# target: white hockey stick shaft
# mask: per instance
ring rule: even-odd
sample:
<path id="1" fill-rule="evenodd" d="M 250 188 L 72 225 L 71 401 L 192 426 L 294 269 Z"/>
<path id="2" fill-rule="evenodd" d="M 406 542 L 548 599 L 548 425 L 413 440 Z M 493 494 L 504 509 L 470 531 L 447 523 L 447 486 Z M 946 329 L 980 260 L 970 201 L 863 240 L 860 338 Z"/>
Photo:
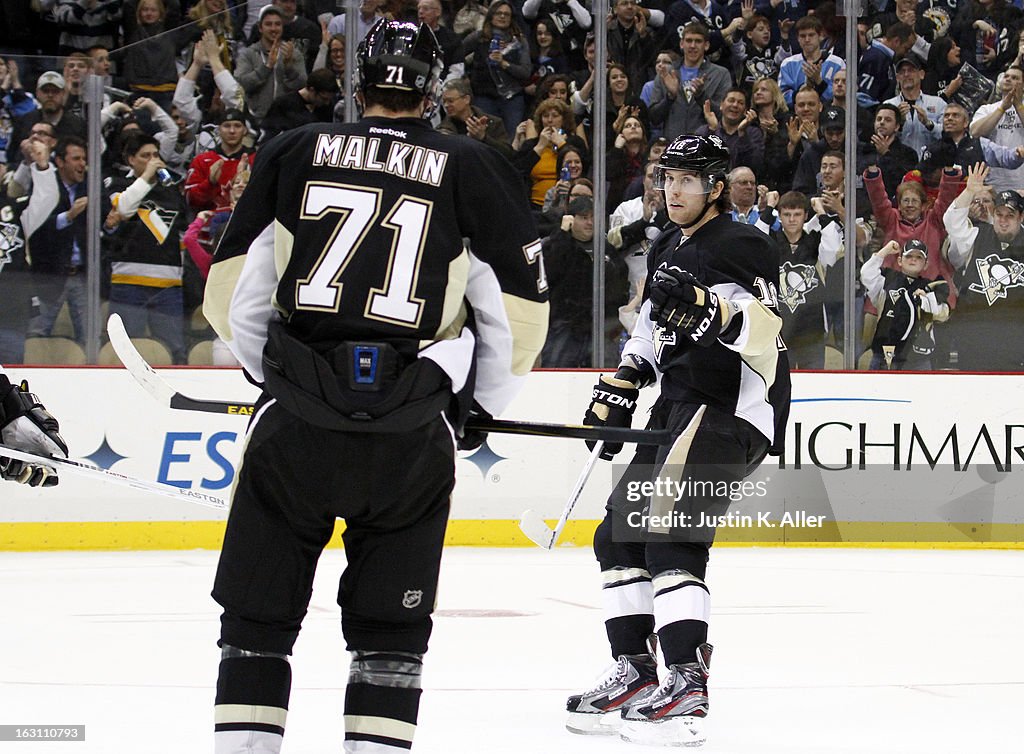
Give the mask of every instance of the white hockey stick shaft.
<path id="1" fill-rule="evenodd" d="M 550 551 L 558 540 L 565 526 L 581 495 L 587 481 L 604 447 L 604 441 L 597 441 L 568 498 L 561 515 L 554 529 L 549 528 L 541 516 L 531 508 L 522 514 L 519 525 L 524 534 L 539 546 Z"/>
<path id="2" fill-rule="evenodd" d="M 220 510 L 227 510 L 228 506 L 226 501 L 216 496 L 159 482 L 153 482 L 139 479 L 108 470 L 67 459 L 42 456 L 26 452 L 18 449 L 0 445 L 0 457 L 8 457 L 34 464 L 55 467 L 60 474 L 67 473 L 115 484 Z"/>

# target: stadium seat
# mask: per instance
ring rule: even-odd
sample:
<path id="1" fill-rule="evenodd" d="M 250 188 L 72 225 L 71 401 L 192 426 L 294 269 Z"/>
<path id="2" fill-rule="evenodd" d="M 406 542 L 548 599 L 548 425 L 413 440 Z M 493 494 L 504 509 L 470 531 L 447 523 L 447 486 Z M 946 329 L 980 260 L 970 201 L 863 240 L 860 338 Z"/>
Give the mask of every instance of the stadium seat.
<path id="1" fill-rule="evenodd" d="M 32 365 L 83 365 L 87 363 L 86 354 L 82 346 L 72 339 L 64 337 L 54 336 L 50 337 L 28 337 L 25 342 L 25 350 L 24 363 Z"/>
<path id="2" fill-rule="evenodd" d="M 202 340 L 193 345 L 189 351 L 187 359 L 187 363 L 190 365 L 204 366 L 213 364 L 213 354 L 212 352 L 213 340 Z"/>
<path id="3" fill-rule="evenodd" d="M 154 338 L 132 338 L 132 343 L 149 365 L 169 365 L 174 363 L 173 357 L 166 345 Z M 98 364 L 103 365 L 120 365 L 121 361 L 116 354 L 111 343 L 107 342 L 100 350 Z"/>

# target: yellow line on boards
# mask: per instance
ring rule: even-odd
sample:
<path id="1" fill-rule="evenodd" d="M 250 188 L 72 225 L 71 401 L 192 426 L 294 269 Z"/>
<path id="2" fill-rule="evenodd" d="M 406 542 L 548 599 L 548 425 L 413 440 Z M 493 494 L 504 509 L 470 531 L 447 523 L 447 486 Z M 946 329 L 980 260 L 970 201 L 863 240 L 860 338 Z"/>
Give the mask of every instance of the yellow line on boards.
<path id="1" fill-rule="evenodd" d="M 840 522 L 825 525 L 821 528 L 723 529 L 716 534 L 716 546 L 741 547 L 818 547 L 948 549 L 1024 549 L 1024 524 L 872 522 Z M 225 521 L 152 521 L 144 522 L 0 522 L 0 551 L 117 550 L 153 550 L 220 549 L 224 533 Z M 520 531 L 516 520 L 452 520 L 448 525 L 446 544 L 450 546 L 525 547 L 534 546 Z M 559 546 L 591 547 L 598 520 L 569 521 L 559 541 Z M 344 524 L 340 521 L 329 547 L 340 547 Z"/>

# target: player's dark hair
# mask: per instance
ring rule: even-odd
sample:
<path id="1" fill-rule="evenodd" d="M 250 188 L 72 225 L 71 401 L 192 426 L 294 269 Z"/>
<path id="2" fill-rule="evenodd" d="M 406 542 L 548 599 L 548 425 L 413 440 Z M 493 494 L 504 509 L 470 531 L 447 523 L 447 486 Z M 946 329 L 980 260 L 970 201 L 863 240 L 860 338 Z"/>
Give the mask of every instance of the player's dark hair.
<path id="1" fill-rule="evenodd" d="M 388 89 L 372 86 L 363 91 L 363 98 L 366 107 L 377 106 L 392 112 L 401 112 L 418 109 L 425 98 L 419 92 L 393 89 Z"/>
<path id="2" fill-rule="evenodd" d="M 720 196 L 714 201 L 714 205 L 720 214 L 730 212 L 732 208 L 731 191 L 730 183 L 727 174 L 723 174 L 719 180 L 724 183 L 724 188 Z"/>

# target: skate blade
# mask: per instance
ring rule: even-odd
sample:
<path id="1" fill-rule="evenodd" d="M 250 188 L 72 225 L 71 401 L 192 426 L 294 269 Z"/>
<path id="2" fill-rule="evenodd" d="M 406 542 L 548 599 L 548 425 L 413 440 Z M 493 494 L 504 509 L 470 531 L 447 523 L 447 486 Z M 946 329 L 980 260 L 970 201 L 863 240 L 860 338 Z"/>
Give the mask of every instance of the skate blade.
<path id="1" fill-rule="evenodd" d="M 579 735 L 612 736 L 618 734 L 622 723 L 620 710 L 616 710 L 602 714 L 586 713 L 569 713 L 566 722 L 566 728 L 569 732 Z"/>
<path id="2" fill-rule="evenodd" d="M 619 733 L 621 739 L 631 743 L 652 746 L 698 748 L 703 746 L 707 741 L 704 725 L 704 719 L 690 716 L 679 716 L 668 720 L 655 722 L 624 720 L 620 728 Z"/>

